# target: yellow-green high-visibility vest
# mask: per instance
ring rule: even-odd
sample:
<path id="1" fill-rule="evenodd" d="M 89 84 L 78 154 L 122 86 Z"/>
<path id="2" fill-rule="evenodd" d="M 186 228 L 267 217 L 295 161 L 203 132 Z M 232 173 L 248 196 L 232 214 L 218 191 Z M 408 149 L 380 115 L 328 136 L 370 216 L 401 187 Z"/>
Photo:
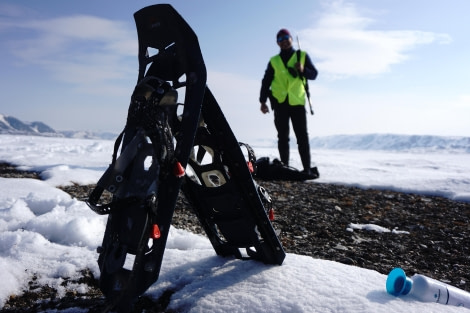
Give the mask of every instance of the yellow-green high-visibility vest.
<path id="1" fill-rule="evenodd" d="M 293 106 L 305 104 L 305 94 L 306 94 L 304 85 L 305 79 L 298 76 L 295 78 L 289 73 L 287 67 L 295 68 L 295 63 L 297 63 L 297 52 L 295 52 L 288 61 L 286 67 L 283 62 L 280 55 L 273 56 L 270 60 L 271 65 L 274 70 L 274 77 L 270 87 L 273 96 L 279 103 L 283 103 L 288 98 L 289 105 Z M 306 53 L 302 50 L 300 53 L 300 62 L 303 66 L 305 63 Z"/>

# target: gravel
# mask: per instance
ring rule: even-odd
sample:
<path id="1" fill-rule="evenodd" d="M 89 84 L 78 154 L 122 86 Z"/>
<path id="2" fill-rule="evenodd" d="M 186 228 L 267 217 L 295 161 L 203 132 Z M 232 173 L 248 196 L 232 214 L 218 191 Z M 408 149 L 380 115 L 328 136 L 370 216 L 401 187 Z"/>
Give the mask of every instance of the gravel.
<path id="1" fill-rule="evenodd" d="M 348 186 L 313 182 L 269 181 L 258 181 L 258 183 L 267 189 L 274 202 L 275 215 L 274 228 L 280 231 L 280 238 L 286 252 L 311 256 L 315 258 L 330 260 L 376 271 L 386 275 L 395 267 L 402 267 L 409 276 L 415 273 L 423 274 L 470 292 L 470 203 L 453 201 L 445 198 L 426 195 L 401 193 L 387 190 L 363 189 Z M 32 312 L 54 308 L 80 307 L 88 308 L 89 312 L 99 312 L 104 307 L 104 300 L 97 286 L 96 280 L 87 269 L 83 269 L 83 278 L 90 286 L 89 294 L 77 295 L 72 293 L 61 299 L 55 299 L 55 290 L 49 290 L 47 286 L 36 286 L 34 276 L 30 282 L 30 290 L 25 290 L 22 295 L 13 295 L 0 312 Z M 203 235 L 203 230 L 187 201 L 180 194 L 173 219 L 173 226 Z M 164 312 L 171 293 L 170 289 L 158 300 L 142 297 L 135 308 L 134 312 Z M 17 171 L 13 166 L 0 162 L 0 177 L 20 177 L 39 178 L 39 173 Z M 75 185 L 61 188 L 72 196 L 80 200 L 86 200 L 94 185 L 85 186 Z"/>

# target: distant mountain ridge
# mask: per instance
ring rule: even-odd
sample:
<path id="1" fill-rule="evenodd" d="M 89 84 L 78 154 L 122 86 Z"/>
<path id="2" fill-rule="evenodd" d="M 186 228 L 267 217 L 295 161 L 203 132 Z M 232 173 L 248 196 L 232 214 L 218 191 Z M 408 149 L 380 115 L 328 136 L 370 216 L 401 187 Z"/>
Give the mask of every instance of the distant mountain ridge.
<path id="1" fill-rule="evenodd" d="M 431 152 L 462 153 L 470 153 L 470 137 L 456 136 L 417 135 L 382 134 L 337 135 L 314 137 L 310 138 L 310 149 L 345 150 L 371 151 L 408 152 L 422 153 Z M 260 139 L 248 143 L 254 147 L 276 147 L 277 143 L 275 139 L 271 138 L 269 139 Z M 297 149 L 295 141 L 291 139 L 291 149 Z"/>
<path id="2" fill-rule="evenodd" d="M 117 134 L 106 132 L 76 131 L 57 131 L 43 122 L 36 121 L 34 122 L 26 122 L 22 121 L 17 118 L 0 114 L 0 134 L 23 135 L 45 136 L 50 137 L 82 138 L 83 139 L 116 139 Z"/>
<path id="3" fill-rule="evenodd" d="M 446 136 L 420 135 L 377 134 L 363 134 L 359 135 L 336 135 L 321 137 L 315 137 L 310 140 L 311 149 L 332 149 L 355 150 L 372 150 L 395 151 L 426 152 L 443 152 L 470 153 L 470 137 Z"/>
<path id="4" fill-rule="evenodd" d="M 34 134 L 46 136 L 54 136 L 58 134 L 54 129 L 45 124 L 41 122 L 32 122 L 30 123 L 24 122 L 14 117 L 0 114 L 0 133 L 19 134 Z"/>

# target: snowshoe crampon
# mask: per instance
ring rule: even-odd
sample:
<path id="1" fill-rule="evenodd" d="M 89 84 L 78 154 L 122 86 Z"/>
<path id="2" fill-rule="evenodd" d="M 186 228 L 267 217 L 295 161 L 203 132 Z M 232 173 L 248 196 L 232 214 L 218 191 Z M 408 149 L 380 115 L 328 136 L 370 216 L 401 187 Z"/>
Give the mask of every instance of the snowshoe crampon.
<path id="1" fill-rule="evenodd" d="M 270 264 L 282 264 L 285 254 L 269 220 L 269 212 L 272 208 L 269 196 L 265 190 L 254 182 L 242 151 L 215 99 L 206 85 L 206 70 L 196 35 L 185 21 L 170 5 L 160 4 L 141 9 L 134 14 L 139 42 L 139 69 L 138 82 L 131 97 L 126 126 L 116 141 L 111 164 L 100 179 L 86 202 L 92 210 L 99 214 L 109 214 L 101 247 L 99 247 L 100 288 L 109 303 L 108 308 L 124 312 L 130 311 L 134 301 L 158 279 L 169 230 L 177 199 L 181 186 L 206 232 L 217 254 L 225 256 L 232 255 L 238 258 L 252 258 Z M 179 88 L 184 89 L 185 98 L 183 104 L 177 104 Z M 103 203 L 103 193 L 110 193 L 113 200 Z M 208 164 L 203 164 L 209 158 Z M 254 159 L 249 164 L 254 165 Z"/>

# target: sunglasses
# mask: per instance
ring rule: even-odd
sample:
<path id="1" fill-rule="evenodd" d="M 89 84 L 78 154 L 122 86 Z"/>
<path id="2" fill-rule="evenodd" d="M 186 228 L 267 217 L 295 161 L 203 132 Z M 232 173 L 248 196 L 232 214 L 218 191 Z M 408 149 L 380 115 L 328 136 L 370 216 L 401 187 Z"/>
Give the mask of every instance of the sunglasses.
<path id="1" fill-rule="evenodd" d="M 289 35 L 285 35 L 277 38 L 277 42 L 279 43 L 285 40 L 287 40 L 291 37 Z"/>

